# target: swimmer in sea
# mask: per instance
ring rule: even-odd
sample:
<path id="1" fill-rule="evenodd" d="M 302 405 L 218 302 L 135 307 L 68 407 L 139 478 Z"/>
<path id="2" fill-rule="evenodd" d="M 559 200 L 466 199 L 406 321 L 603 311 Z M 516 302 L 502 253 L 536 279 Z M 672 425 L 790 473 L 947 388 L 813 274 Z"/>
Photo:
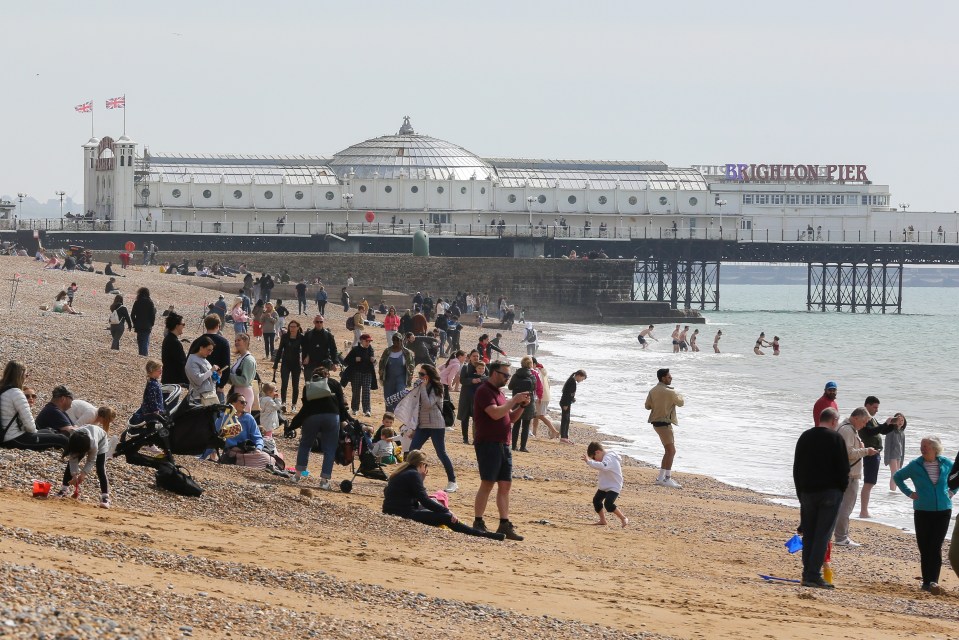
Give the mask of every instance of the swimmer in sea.
<path id="1" fill-rule="evenodd" d="M 772 343 L 773 351 L 773 356 L 780 356 L 780 349 L 779 340 L 780 340 L 778 336 L 774 336 Z"/>
<path id="2" fill-rule="evenodd" d="M 671 334 L 673 350 L 674 353 L 678 353 L 680 349 L 680 343 L 679 338 L 681 325 L 677 324 L 674 330 Z"/>
<path id="3" fill-rule="evenodd" d="M 689 342 L 689 345 L 692 352 L 699 352 L 700 350 L 698 347 L 696 342 L 698 337 L 699 331 L 698 329 L 694 330 Z"/>
<path id="4" fill-rule="evenodd" d="M 679 345 L 680 351 L 687 351 L 688 349 L 687 335 L 689 330 L 689 326 L 688 325 L 684 327 L 679 336 Z"/>
<path id="5" fill-rule="evenodd" d="M 658 340 L 652 334 L 654 329 L 654 325 L 650 325 L 647 329 L 642 330 L 638 336 L 638 340 L 641 345 L 643 350 L 647 350 L 648 344 L 646 338 L 650 338 L 658 342 Z"/>
<path id="6" fill-rule="evenodd" d="M 722 336 L 722 331 L 720 328 L 717 332 L 714 338 L 713 346 L 714 350 L 714 353 L 720 353 L 719 349 L 718 344 Z"/>
<path id="7" fill-rule="evenodd" d="M 761 350 L 762 347 L 769 347 L 773 345 L 766 340 L 764 332 L 761 333 L 755 344 L 754 349 L 754 353 L 761 356 L 766 354 Z"/>

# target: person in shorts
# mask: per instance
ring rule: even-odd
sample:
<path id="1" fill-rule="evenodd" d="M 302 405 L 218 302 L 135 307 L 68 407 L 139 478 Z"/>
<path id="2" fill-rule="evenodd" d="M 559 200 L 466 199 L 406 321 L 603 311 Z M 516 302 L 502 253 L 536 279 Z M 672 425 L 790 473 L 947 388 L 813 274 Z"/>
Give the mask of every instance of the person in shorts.
<path id="1" fill-rule="evenodd" d="M 669 369 L 664 368 L 657 371 L 658 384 L 649 391 L 645 404 L 645 408 L 650 411 L 648 422 L 652 424 L 664 447 L 664 454 L 659 475 L 656 481 L 657 485 L 681 489 L 681 485 L 671 478 L 672 463 L 676 452 L 672 424 L 679 424 L 675 409 L 684 405 L 683 396 L 675 391 L 671 385 L 672 379 Z"/>
<path id="2" fill-rule="evenodd" d="M 500 522 L 497 532 L 505 535 L 507 539 L 520 541 L 524 538 L 517 534 L 509 518 L 509 494 L 512 476 L 511 438 L 512 424 L 521 417 L 525 408 L 532 400 L 528 392 L 519 393 L 508 399 L 502 392 L 510 377 L 510 368 L 508 363 L 496 361 L 489 365 L 489 379 L 482 383 L 475 392 L 473 412 L 475 434 L 474 445 L 481 482 L 474 501 L 475 516 L 473 528 L 487 531 L 483 518 L 492 488 L 497 487 L 497 506 L 499 510 Z"/>

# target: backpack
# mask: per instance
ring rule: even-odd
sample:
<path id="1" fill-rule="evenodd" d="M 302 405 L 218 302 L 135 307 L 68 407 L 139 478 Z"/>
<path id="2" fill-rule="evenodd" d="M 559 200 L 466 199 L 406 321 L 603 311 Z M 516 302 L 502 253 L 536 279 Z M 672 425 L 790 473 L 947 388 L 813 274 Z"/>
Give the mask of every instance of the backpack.
<path id="1" fill-rule="evenodd" d="M 355 330 L 355 323 L 354 316 L 349 316 L 346 320 L 346 329 L 350 330 L 351 331 Z"/>
<path id="2" fill-rule="evenodd" d="M 109 321 L 111 325 L 117 325 L 122 324 L 119 315 L 118 308 L 111 313 Z"/>
<path id="3" fill-rule="evenodd" d="M 533 343 L 537 341 L 537 335 L 535 329 L 529 329 L 527 332 L 526 342 Z"/>
<path id="4" fill-rule="evenodd" d="M 205 491 L 200 486 L 185 469 L 168 461 L 164 461 L 157 469 L 156 474 L 156 483 L 159 488 L 181 495 L 191 497 L 198 497 Z"/>

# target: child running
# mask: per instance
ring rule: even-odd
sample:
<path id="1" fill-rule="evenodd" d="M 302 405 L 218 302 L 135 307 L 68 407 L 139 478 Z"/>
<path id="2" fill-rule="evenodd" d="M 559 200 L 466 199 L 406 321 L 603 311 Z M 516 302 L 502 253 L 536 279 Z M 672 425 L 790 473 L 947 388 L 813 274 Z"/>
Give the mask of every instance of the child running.
<path id="1" fill-rule="evenodd" d="M 77 427 L 71 434 L 63 457 L 69 462 L 65 470 L 61 489 L 56 495 L 60 498 L 66 498 L 70 485 L 74 486 L 73 498 L 78 498 L 80 485 L 84 479 L 95 466 L 101 492 L 100 508 L 110 508 L 109 483 L 106 473 L 106 459 L 110 446 L 108 432 L 111 423 L 116 417 L 116 410 L 105 405 L 97 410 L 97 416 L 92 424 Z M 83 469 L 79 469 L 79 463 L 85 456 L 86 460 Z"/>
<path id="2" fill-rule="evenodd" d="M 603 509 L 620 519 L 622 527 L 627 527 L 629 520 L 615 503 L 623 488 L 624 483 L 619 454 L 615 452 L 606 452 L 599 442 L 590 442 L 587 448 L 587 453 L 581 457 L 587 464 L 598 471 L 598 489 L 593 499 L 593 506 L 599 517 L 598 526 L 604 526 L 608 524 Z"/>

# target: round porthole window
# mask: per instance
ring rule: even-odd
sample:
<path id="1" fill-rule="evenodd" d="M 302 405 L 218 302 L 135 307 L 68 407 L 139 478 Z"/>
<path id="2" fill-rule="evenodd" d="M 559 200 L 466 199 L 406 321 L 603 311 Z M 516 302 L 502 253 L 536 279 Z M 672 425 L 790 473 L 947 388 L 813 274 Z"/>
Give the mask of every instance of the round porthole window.
<path id="1" fill-rule="evenodd" d="M 628 203 L 631 205 L 636 205 L 638 200 L 637 199 L 635 196 L 630 196 L 628 199 Z"/>
<path id="2" fill-rule="evenodd" d="M 464 195 L 467 193 L 467 189 L 464 185 L 460 190 L 461 194 L 465 194 Z"/>
<path id="3" fill-rule="evenodd" d="M 360 191 L 360 192 L 364 193 L 368 190 L 367 189 L 366 185 L 361 185 L 359 189 Z"/>
<path id="4" fill-rule="evenodd" d="M 599 196 L 598 200 L 599 204 L 604 205 L 607 203 L 607 197 L 605 196 Z"/>
<path id="5" fill-rule="evenodd" d="M 331 191 L 327 191 L 325 195 L 325 198 L 328 200 L 333 200 L 334 198 L 334 193 Z"/>
<path id="6" fill-rule="evenodd" d="M 437 193 L 440 194 L 444 193 L 444 187 L 442 186 L 438 186 L 437 189 Z"/>
<path id="7" fill-rule="evenodd" d="M 296 191 L 294 195 L 295 199 L 299 200 L 303 200 L 304 195 L 302 191 Z"/>
<path id="8" fill-rule="evenodd" d="M 664 196 L 663 196 L 659 198 L 659 204 L 662 205 L 667 205 L 668 203 L 668 199 Z"/>
<path id="9" fill-rule="evenodd" d="M 180 189 L 173 189 L 172 194 L 173 198 L 177 199 L 181 197 L 182 194 Z"/>
<path id="10" fill-rule="evenodd" d="M 689 198 L 689 203 L 691 206 L 695 206 L 698 204 L 698 200 L 696 197 L 693 197 Z"/>
<path id="11" fill-rule="evenodd" d="M 212 192 L 208 189 L 202 192 L 203 197 L 207 199 L 211 198 L 212 194 Z"/>
<path id="12" fill-rule="evenodd" d="M 417 193 L 419 189 L 418 190 L 418 186 L 414 185 L 412 186 L 411 187 L 411 193 Z"/>
<path id="13" fill-rule="evenodd" d="M 485 194 L 486 193 L 486 189 L 485 187 L 481 187 L 481 194 Z"/>
<path id="14" fill-rule="evenodd" d="M 569 205 L 570 204 L 575 204 L 577 201 L 577 199 L 575 195 L 570 195 L 568 198 Z"/>
<path id="15" fill-rule="evenodd" d="M 544 204 L 546 201 L 546 196 L 542 194 L 537 197 L 537 201 L 541 204 Z"/>
<path id="16" fill-rule="evenodd" d="M 384 189 L 386 193 L 390 193 L 392 192 L 392 188 L 390 185 L 386 185 Z"/>
<path id="17" fill-rule="evenodd" d="M 268 200 L 272 199 L 274 195 L 272 191 L 268 190 L 264 192 L 264 198 Z"/>
<path id="18" fill-rule="evenodd" d="M 148 198 L 150 194 L 150 190 L 147 188 L 143 188 L 140 193 L 142 198 Z"/>
<path id="19" fill-rule="evenodd" d="M 515 194 L 510 194 L 507 199 L 509 203 L 515 203 L 517 198 Z"/>
<path id="20" fill-rule="evenodd" d="M 239 199 L 243 196 L 242 191 L 238 190 L 235 190 L 233 193 L 233 197 L 236 199 Z"/>

